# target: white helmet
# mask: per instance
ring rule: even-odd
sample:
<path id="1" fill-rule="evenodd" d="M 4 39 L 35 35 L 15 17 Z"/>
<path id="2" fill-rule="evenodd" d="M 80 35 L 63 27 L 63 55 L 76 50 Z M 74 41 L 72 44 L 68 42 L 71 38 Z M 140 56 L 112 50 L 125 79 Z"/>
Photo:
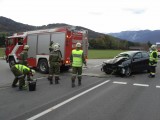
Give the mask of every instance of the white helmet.
<path id="1" fill-rule="evenodd" d="M 25 45 L 23 49 L 26 50 L 30 49 L 29 48 L 29 45 Z"/>
<path id="2" fill-rule="evenodd" d="M 59 48 L 60 46 L 60 44 L 59 43 L 55 43 L 56 46 L 57 44 Z"/>
<path id="3" fill-rule="evenodd" d="M 79 43 L 76 43 L 76 47 L 80 48 L 81 47 L 81 43 L 77 42 Z"/>
<path id="4" fill-rule="evenodd" d="M 54 52 L 55 51 L 59 50 L 59 47 L 56 43 L 53 47 Z"/>
<path id="5" fill-rule="evenodd" d="M 157 46 L 156 45 L 152 45 L 151 48 L 151 50 L 156 50 L 157 48 Z"/>
<path id="6" fill-rule="evenodd" d="M 35 70 L 31 69 L 32 76 L 33 74 L 34 76 L 36 72 L 35 71 Z"/>

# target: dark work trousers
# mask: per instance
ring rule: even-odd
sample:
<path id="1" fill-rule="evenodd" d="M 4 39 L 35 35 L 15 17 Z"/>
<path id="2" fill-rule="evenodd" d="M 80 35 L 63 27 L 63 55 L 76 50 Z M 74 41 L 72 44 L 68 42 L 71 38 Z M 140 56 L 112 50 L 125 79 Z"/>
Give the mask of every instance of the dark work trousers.
<path id="1" fill-rule="evenodd" d="M 150 75 L 154 77 L 156 72 L 156 66 L 148 66 L 150 67 L 149 71 L 150 69 Z"/>
<path id="2" fill-rule="evenodd" d="M 74 87 L 75 80 L 78 73 L 78 84 L 81 85 L 82 73 L 82 67 L 72 67 L 72 77 L 71 81 L 72 79 L 72 84 L 73 86 L 71 87 Z"/>

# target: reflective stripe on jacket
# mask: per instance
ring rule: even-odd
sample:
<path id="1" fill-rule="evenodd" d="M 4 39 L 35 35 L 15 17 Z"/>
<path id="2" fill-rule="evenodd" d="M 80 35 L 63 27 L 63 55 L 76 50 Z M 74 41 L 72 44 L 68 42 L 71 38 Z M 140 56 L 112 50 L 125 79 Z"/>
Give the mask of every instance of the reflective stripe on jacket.
<path id="1" fill-rule="evenodd" d="M 30 70 L 31 69 L 25 66 L 26 65 L 16 64 L 15 67 L 23 73 L 24 73 L 24 70 L 27 70 L 29 73 Z"/>
<path id="2" fill-rule="evenodd" d="M 82 67 L 83 63 L 82 58 L 83 50 L 72 50 L 73 61 L 72 64 L 73 67 Z"/>
<path id="3" fill-rule="evenodd" d="M 158 55 L 157 51 L 153 51 L 150 53 L 149 60 L 149 64 L 153 66 L 155 66 L 157 63 L 158 59 Z"/>

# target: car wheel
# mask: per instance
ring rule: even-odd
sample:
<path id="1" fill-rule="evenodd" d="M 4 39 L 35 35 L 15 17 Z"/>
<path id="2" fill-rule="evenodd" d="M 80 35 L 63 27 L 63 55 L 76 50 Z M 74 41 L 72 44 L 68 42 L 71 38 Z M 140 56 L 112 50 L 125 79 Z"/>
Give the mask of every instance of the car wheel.
<path id="1" fill-rule="evenodd" d="M 111 74 L 113 72 L 110 70 L 106 70 L 105 73 L 107 74 Z"/>
<path id="2" fill-rule="evenodd" d="M 131 75 L 131 68 L 130 67 L 126 67 L 125 70 L 125 76 L 128 77 Z"/>
<path id="3" fill-rule="evenodd" d="M 43 73 L 45 73 L 43 74 L 48 73 L 49 69 L 48 63 L 46 59 L 41 59 L 38 64 L 38 68 L 39 72 Z"/>

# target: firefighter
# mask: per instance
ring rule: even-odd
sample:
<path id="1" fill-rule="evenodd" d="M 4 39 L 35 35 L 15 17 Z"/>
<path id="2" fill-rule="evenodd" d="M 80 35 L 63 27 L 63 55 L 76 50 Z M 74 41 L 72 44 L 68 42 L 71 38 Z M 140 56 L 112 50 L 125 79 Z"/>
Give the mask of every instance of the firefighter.
<path id="1" fill-rule="evenodd" d="M 31 69 L 28 67 L 24 65 L 18 64 L 16 64 L 12 66 L 11 70 L 13 73 L 15 77 L 14 82 L 13 80 L 12 86 L 13 88 L 18 86 L 16 85 L 19 80 L 19 90 L 25 90 L 26 88 L 25 81 L 25 77 L 27 74 L 28 78 L 27 80 L 29 81 L 30 79 L 31 81 L 30 76 L 33 76 L 35 74 L 35 70 Z"/>
<path id="2" fill-rule="evenodd" d="M 151 50 L 149 56 L 149 69 L 150 73 L 148 77 L 153 78 L 155 77 L 156 69 L 158 59 L 158 55 L 156 45 L 152 45 L 151 48 Z"/>
<path id="3" fill-rule="evenodd" d="M 29 45 L 25 45 L 21 54 L 20 53 L 19 63 L 23 65 L 28 66 L 27 60 L 28 56 Z"/>
<path id="4" fill-rule="evenodd" d="M 59 84 L 59 80 L 60 80 L 59 76 L 60 70 L 60 64 L 62 57 L 61 59 L 61 55 L 59 51 L 59 46 L 55 44 L 53 47 L 53 51 L 51 53 L 50 51 L 49 59 L 49 63 L 50 65 L 49 70 L 49 74 L 48 79 L 50 82 L 50 84 L 53 84 L 53 75 L 54 73 L 55 80 L 55 84 Z"/>
<path id="5" fill-rule="evenodd" d="M 78 86 L 82 85 L 81 84 L 82 76 L 82 69 L 83 63 L 84 63 L 86 67 L 86 63 L 85 58 L 83 52 L 83 50 L 81 50 L 81 43 L 77 42 L 79 43 L 76 43 L 76 49 L 72 50 L 71 57 L 70 55 L 70 59 L 72 66 L 72 71 L 71 86 L 74 87 L 75 87 L 75 80 L 78 73 Z"/>

